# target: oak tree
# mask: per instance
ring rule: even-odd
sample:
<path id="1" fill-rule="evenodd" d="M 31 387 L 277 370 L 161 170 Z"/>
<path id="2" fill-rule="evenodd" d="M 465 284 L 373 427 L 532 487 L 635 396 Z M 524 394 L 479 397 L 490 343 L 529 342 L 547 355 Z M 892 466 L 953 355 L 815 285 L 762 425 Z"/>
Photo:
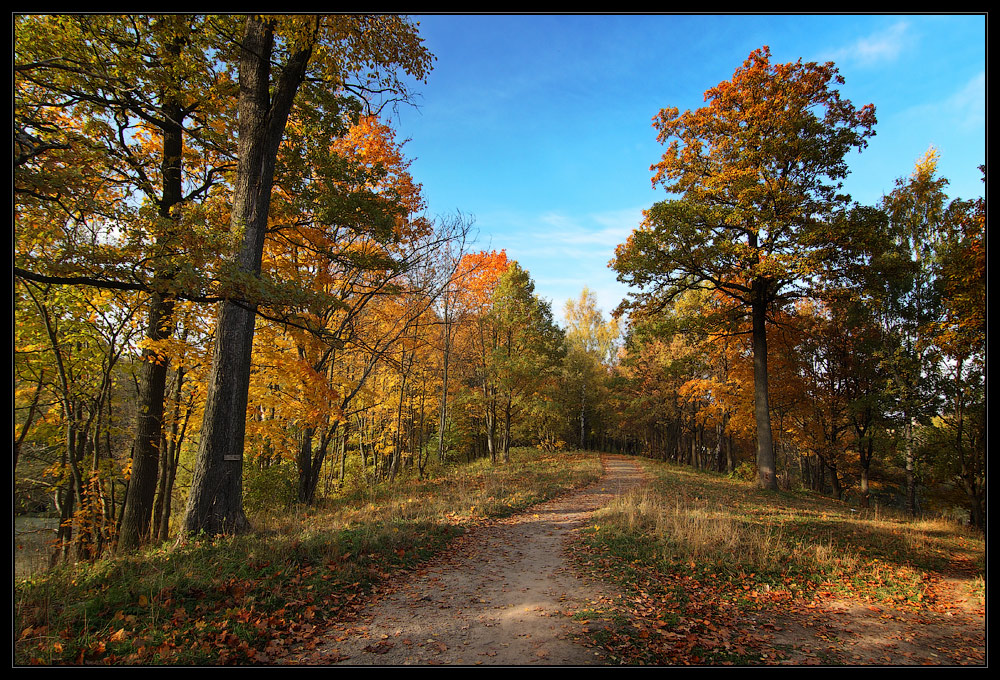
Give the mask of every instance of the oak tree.
<path id="1" fill-rule="evenodd" d="M 704 108 L 680 113 L 676 107 L 662 109 L 654 121 L 661 143 L 670 143 L 660 162 L 652 166 L 654 182 L 679 197 L 657 203 L 645 212 L 643 223 L 617 250 L 613 264 L 621 281 L 640 289 L 626 306 L 653 304 L 705 283 L 737 301 L 752 320 L 759 484 L 764 488 L 777 489 L 768 397 L 767 316 L 771 309 L 802 292 L 810 277 L 821 265 L 822 246 L 843 233 L 832 234 L 826 229 L 833 215 L 850 201 L 839 189 L 848 172 L 846 154 L 865 147 L 876 123 L 872 104 L 858 109 L 841 96 L 836 86 L 844 82 L 833 63 L 772 63 L 769 47 L 755 50 L 730 79 L 706 91 Z"/>
<path id="2" fill-rule="evenodd" d="M 328 90 L 349 89 L 351 76 L 367 78 L 361 88 L 369 93 L 380 89 L 397 96 L 406 91 L 398 70 L 422 79 L 430 66 L 430 55 L 420 43 L 415 27 L 405 18 L 387 15 L 301 15 L 286 17 L 247 16 L 239 43 L 238 158 L 232 201 L 231 230 L 244 235 L 231 260 L 232 268 L 245 285 L 236 287 L 219 307 L 215 346 L 196 463 L 183 529 L 188 533 L 204 532 L 211 534 L 241 532 L 250 528 L 242 506 L 242 473 L 245 424 L 256 313 L 261 301 L 254 284 L 259 279 L 277 157 L 287 122 L 304 83 L 315 78 Z"/>

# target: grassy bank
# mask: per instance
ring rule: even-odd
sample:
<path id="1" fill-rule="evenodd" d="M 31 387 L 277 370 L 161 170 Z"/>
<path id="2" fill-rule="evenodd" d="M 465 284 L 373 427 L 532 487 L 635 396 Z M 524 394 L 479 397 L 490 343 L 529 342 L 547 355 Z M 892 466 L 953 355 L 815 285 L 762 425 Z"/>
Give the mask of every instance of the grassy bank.
<path id="1" fill-rule="evenodd" d="M 764 492 L 747 483 L 678 466 L 644 461 L 652 483 L 597 513 L 585 534 L 582 563 L 588 568 L 625 588 L 632 609 L 627 623 L 599 633 L 598 640 L 621 663 L 681 664 L 694 663 L 768 663 L 771 652 L 756 645 L 747 622 L 761 615 L 819 606 L 828 598 L 853 598 L 873 605 L 917 608 L 932 605 L 934 580 L 944 574 L 964 573 L 982 594 L 985 581 L 985 550 L 982 536 L 945 520 L 913 520 L 877 509 L 865 510 L 806 492 Z"/>
<path id="2" fill-rule="evenodd" d="M 594 480 L 602 473 L 598 456 L 589 452 L 548 454 L 529 449 L 514 450 L 511 464 L 494 467 L 485 461 L 449 468 L 425 480 L 403 479 L 391 485 L 363 489 L 318 507 L 255 518 L 255 532 L 246 536 L 191 540 L 182 545 L 167 544 L 128 556 L 60 568 L 15 583 L 15 664 L 265 664 L 277 661 L 294 645 L 309 645 L 327 624 L 349 615 L 373 586 L 397 577 L 447 545 L 450 540 L 481 520 L 506 515 Z"/>

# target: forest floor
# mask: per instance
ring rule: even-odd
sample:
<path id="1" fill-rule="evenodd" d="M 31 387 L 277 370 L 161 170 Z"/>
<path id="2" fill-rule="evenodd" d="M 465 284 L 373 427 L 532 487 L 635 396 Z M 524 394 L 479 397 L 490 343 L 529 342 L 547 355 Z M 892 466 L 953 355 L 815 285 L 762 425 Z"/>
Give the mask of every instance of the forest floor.
<path id="1" fill-rule="evenodd" d="M 634 604 L 606 581 L 582 576 L 572 566 L 572 552 L 580 545 L 574 540 L 593 512 L 645 481 L 641 467 L 627 457 L 605 456 L 603 478 L 596 484 L 534 507 L 529 511 L 471 529 L 445 552 L 398 581 L 377 591 L 356 617 L 336 624 L 319 642 L 277 661 L 294 665 L 545 665 L 574 666 L 630 663 L 619 654 L 612 661 L 600 640 L 636 625 L 632 617 Z M 793 603 L 713 625 L 732 628 L 751 665 L 985 665 L 985 600 L 970 596 L 962 575 L 935 576 L 931 585 L 934 596 L 924 607 L 896 607 L 826 594 L 811 601 Z M 686 663 L 707 663 L 695 657 Z"/>
<path id="2" fill-rule="evenodd" d="M 969 579 L 961 575 L 935 576 L 931 588 L 933 595 L 925 607 L 897 607 L 832 597 L 811 606 L 784 613 L 767 622 L 759 621 L 762 630 L 768 634 L 765 638 L 774 648 L 784 650 L 779 663 L 801 665 L 831 664 L 900 666 L 906 665 L 947 666 L 985 665 L 987 661 L 985 627 L 985 602 L 983 598 L 970 595 Z"/>

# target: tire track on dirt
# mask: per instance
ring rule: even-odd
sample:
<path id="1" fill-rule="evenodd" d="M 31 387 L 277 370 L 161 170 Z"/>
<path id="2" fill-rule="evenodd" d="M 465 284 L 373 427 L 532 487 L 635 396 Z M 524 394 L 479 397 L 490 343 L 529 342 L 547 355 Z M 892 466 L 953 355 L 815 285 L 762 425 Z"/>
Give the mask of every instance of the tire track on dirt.
<path id="1" fill-rule="evenodd" d="M 638 463 L 624 456 L 603 456 L 604 474 L 596 484 L 535 506 L 525 512 L 472 530 L 454 542 L 448 551 L 373 600 L 357 622 L 331 630 L 324 641 L 307 656 L 300 656 L 292 663 L 360 665 L 530 665 L 587 665 L 603 663 L 599 652 L 572 641 L 582 626 L 564 614 L 590 608 L 610 596 L 602 587 L 575 574 L 567 562 L 565 541 L 584 524 L 593 512 L 644 481 Z"/>

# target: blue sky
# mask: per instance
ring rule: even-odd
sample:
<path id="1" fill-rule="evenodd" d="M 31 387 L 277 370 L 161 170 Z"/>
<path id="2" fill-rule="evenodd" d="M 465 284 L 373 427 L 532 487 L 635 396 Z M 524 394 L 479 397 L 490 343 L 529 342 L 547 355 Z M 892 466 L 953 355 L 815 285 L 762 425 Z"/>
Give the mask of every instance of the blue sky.
<path id="1" fill-rule="evenodd" d="M 909 175 L 916 160 L 932 145 L 940 152 L 939 172 L 950 181 L 950 196 L 971 199 L 984 193 L 978 166 L 985 163 L 986 24 L 984 15 L 459 15 L 416 16 L 425 45 L 438 58 L 426 84 L 417 85 L 419 109 L 401 108 L 394 120 L 416 180 L 422 184 L 430 216 L 461 213 L 474 217 L 479 236 L 475 249 L 503 249 L 531 273 L 538 294 L 551 301 L 558 319 L 568 298 L 577 298 L 585 285 L 594 291 L 603 310 L 608 314 L 627 293 L 607 265 L 615 249 L 640 222 L 641 211 L 667 195 L 651 187 L 649 167 L 663 155 L 650 121 L 661 108 L 693 109 L 704 105 L 704 91 L 724 80 L 757 48 L 768 44 L 774 61 L 834 61 L 846 81 L 840 91 L 857 106 L 873 102 L 879 124 L 867 150 L 848 158 L 852 172 L 844 186 L 856 201 L 872 204 L 892 189 L 896 178 Z"/>

